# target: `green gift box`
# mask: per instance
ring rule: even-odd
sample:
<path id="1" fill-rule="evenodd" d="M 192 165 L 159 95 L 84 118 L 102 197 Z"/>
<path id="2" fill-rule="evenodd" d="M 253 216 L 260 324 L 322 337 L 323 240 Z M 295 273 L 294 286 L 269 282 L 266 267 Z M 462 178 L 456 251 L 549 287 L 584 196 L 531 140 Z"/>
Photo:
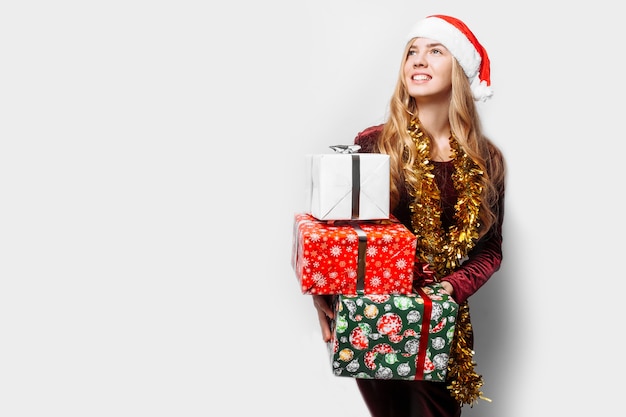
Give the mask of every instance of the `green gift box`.
<path id="1" fill-rule="evenodd" d="M 331 321 L 332 338 L 328 343 L 333 373 L 337 376 L 372 379 L 424 380 L 441 382 L 445 381 L 450 353 L 459 306 L 443 289 L 439 283 L 435 283 L 419 289 L 413 294 L 397 295 L 370 295 L 366 294 L 348 295 L 338 295 L 333 298 L 335 319 Z"/>

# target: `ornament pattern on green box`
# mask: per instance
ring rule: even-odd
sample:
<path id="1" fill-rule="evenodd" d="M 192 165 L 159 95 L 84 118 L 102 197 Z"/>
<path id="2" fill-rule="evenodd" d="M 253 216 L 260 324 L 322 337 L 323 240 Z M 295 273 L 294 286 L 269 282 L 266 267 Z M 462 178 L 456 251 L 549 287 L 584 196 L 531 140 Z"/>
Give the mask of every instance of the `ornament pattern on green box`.
<path id="1" fill-rule="evenodd" d="M 335 319 L 331 324 L 334 335 L 328 344 L 331 360 L 333 373 L 338 376 L 372 379 L 391 379 L 445 381 L 450 350 L 459 306 L 453 299 L 444 292 L 440 284 L 434 284 L 419 290 L 418 294 L 400 295 L 339 295 L 334 298 Z M 427 327 L 422 328 L 424 322 Z"/>

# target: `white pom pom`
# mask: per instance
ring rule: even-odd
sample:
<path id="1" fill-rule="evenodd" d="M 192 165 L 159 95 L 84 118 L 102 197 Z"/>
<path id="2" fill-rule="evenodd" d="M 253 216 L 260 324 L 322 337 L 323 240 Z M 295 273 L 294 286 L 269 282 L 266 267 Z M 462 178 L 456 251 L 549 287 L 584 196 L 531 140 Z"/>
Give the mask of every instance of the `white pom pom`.
<path id="1" fill-rule="evenodd" d="M 487 85 L 486 81 L 479 81 L 478 77 L 474 77 L 471 83 L 471 89 L 475 100 L 484 102 L 488 99 L 493 96 L 493 91 L 491 87 Z"/>

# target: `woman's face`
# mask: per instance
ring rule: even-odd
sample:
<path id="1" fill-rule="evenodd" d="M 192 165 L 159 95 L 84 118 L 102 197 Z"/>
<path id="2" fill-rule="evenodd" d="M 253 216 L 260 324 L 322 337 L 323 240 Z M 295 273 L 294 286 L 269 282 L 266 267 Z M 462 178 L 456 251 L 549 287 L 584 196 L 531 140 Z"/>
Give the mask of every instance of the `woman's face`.
<path id="1" fill-rule="evenodd" d="M 422 98 L 436 98 L 438 97 L 449 98 L 452 86 L 452 74 L 453 56 L 441 43 L 427 38 L 416 38 L 412 43 L 407 55 L 404 67 L 404 75 L 409 95 L 417 99 Z"/>

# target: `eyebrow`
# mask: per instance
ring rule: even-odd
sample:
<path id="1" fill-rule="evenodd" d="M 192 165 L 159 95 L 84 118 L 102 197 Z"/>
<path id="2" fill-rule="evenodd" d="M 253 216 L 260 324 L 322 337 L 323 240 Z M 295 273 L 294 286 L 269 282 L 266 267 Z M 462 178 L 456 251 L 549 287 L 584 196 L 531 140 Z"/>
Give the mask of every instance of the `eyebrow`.
<path id="1" fill-rule="evenodd" d="M 430 43 L 426 45 L 427 48 L 438 47 L 445 47 L 442 43 L 436 42 L 434 43 Z M 411 47 L 409 48 L 413 49 L 417 48 L 417 46 L 411 45 Z"/>

